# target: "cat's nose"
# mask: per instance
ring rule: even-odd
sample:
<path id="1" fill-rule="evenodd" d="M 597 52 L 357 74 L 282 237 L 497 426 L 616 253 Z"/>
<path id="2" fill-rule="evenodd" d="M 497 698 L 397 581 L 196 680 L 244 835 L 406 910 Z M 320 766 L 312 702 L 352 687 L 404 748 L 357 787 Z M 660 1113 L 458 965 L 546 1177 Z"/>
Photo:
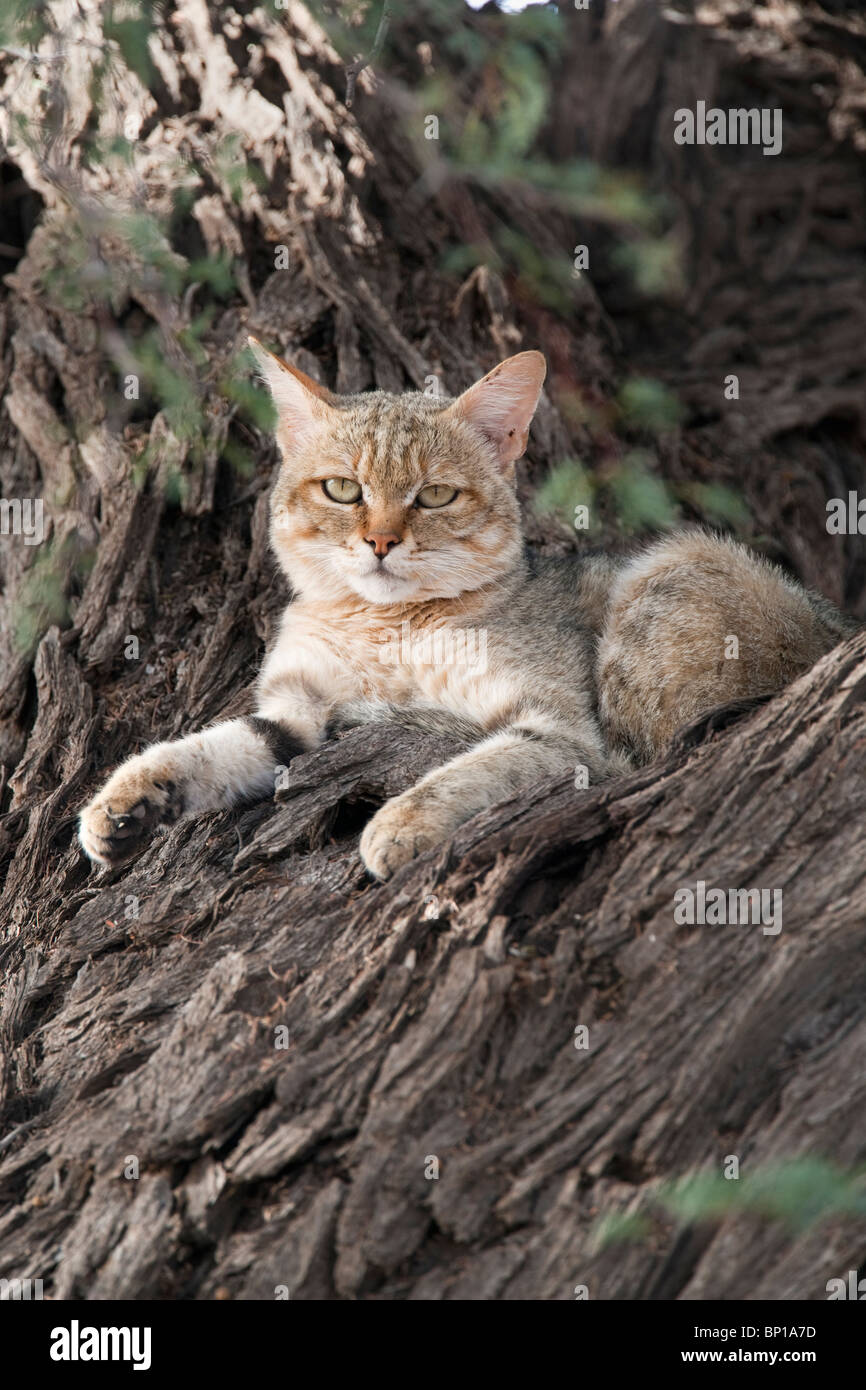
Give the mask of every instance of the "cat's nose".
<path id="1" fill-rule="evenodd" d="M 371 532 L 364 537 L 365 542 L 373 547 L 375 555 L 381 559 L 385 557 L 393 547 L 400 543 L 401 537 L 394 533 L 380 532 Z"/>

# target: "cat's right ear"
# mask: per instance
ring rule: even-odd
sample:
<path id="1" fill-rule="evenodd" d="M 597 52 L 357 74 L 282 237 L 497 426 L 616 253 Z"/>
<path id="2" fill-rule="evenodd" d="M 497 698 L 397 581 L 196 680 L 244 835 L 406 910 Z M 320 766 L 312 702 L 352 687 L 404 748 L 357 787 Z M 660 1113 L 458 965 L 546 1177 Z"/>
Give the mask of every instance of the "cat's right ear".
<path id="1" fill-rule="evenodd" d="M 269 387 L 278 415 L 277 431 L 291 446 L 299 443 L 312 427 L 326 417 L 337 403 L 337 399 L 330 391 L 296 368 L 268 350 L 254 337 L 249 336 L 247 340 L 262 378 Z"/>

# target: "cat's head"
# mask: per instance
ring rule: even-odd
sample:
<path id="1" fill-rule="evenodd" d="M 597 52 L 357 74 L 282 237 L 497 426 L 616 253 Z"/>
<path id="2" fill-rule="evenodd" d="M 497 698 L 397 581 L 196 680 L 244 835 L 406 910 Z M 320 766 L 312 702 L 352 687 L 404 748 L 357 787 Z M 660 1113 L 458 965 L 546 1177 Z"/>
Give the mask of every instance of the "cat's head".
<path id="1" fill-rule="evenodd" d="M 372 604 L 389 606 L 455 596 L 497 581 L 515 565 L 522 548 L 519 511 L 514 491 L 514 464 L 523 452 L 546 372 L 543 354 L 531 350 L 508 358 L 454 401 L 413 392 L 397 395 L 381 392 L 337 397 L 250 339 L 259 368 L 272 393 L 277 415 L 276 435 L 283 461 L 271 500 L 271 537 L 278 559 L 297 592 L 313 598 L 358 596 Z"/>

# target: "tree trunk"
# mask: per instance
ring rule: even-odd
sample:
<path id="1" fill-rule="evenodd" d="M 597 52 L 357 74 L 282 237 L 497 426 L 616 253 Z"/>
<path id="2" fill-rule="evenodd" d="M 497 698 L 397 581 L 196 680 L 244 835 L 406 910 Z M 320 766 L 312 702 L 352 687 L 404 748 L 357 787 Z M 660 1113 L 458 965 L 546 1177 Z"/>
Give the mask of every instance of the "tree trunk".
<path id="1" fill-rule="evenodd" d="M 622 541 L 602 485 L 638 449 L 675 500 L 677 520 L 713 520 L 711 483 L 743 500 L 742 534 L 851 612 L 866 614 L 866 556 L 860 536 L 828 534 L 825 503 L 863 485 L 865 29 L 843 6 L 726 7 L 715 22 L 642 0 L 561 11 L 558 47 L 537 46 L 552 95 L 529 152 L 533 158 L 643 172 L 648 197 L 665 192 L 654 249 L 680 248 L 682 285 L 653 296 L 629 272 L 639 222 L 600 196 L 573 202 L 504 168 L 457 167 L 424 140 L 429 68 L 450 73 L 460 113 L 501 114 L 495 68 L 478 77 L 437 6 L 399 8 L 346 108 L 346 62 L 307 8 L 226 13 L 204 0 L 178 0 L 170 22 L 153 23 L 149 92 L 140 51 L 87 7 L 87 44 L 58 2 L 36 66 L 17 47 L 0 54 L 2 136 L 2 498 L 44 499 L 44 544 L 0 536 L 0 867 L 0 1037 L 0 1277 L 40 1277 L 53 1298 L 329 1298 L 570 1299 L 580 1284 L 595 1298 L 814 1298 L 862 1260 L 866 1222 L 848 1176 L 866 1153 L 862 815 L 866 635 L 857 635 L 759 710 L 721 713 L 684 732 L 664 762 L 595 790 L 553 780 L 479 817 L 383 887 L 367 881 L 356 848 L 370 811 L 456 750 L 446 737 L 360 728 L 293 762 L 274 802 L 179 823 L 122 870 L 96 870 L 78 851 L 74 815 L 111 767 L 146 743 L 239 711 L 287 595 L 267 549 L 267 496 L 276 453 L 253 403 L 232 385 L 248 331 L 338 391 L 423 389 L 435 377 L 452 394 L 520 347 L 542 346 L 552 371 L 518 484 L 527 504 L 551 467 L 578 453 L 601 478 L 599 540 Z M 785 154 L 679 147 L 671 139 L 675 107 L 754 104 L 785 109 Z M 782 891 L 781 929 L 678 922 L 674 896 L 699 885 Z M 655 431 L 615 413 L 624 382 L 653 376 L 679 395 L 681 423 Z M 684 1175 L 720 1176 L 734 1158 L 751 1199 L 684 1213 L 670 1184 Z M 515 237 L 552 262 L 586 242 L 591 266 L 560 298 L 540 299 Z M 774 1172 L 805 1184 L 796 1224 L 745 1179 Z M 456 21 L 464 38 L 505 40 L 521 21 L 487 9 Z M 573 547 L 573 532 L 527 506 L 527 534 L 542 549 Z M 130 161 L 82 155 L 129 118 Z M 499 246 L 494 262 L 455 269 L 442 247 Z M 89 78 L 108 52 L 98 104 Z M 724 399 L 727 374 L 739 375 L 740 399 Z M 362 37 L 372 48 L 379 18 L 373 7 Z"/>

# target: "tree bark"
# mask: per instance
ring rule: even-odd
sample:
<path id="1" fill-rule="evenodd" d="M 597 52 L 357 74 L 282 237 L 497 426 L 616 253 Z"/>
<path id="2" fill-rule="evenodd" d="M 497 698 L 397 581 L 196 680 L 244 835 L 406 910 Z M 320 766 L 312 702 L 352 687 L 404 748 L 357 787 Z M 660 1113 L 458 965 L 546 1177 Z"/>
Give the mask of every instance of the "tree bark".
<path id="1" fill-rule="evenodd" d="M 862 1264 L 866 1221 L 835 1209 L 797 1230 L 746 1209 L 713 1221 L 672 1217 L 664 1185 L 686 1173 L 719 1173 L 732 1154 L 749 1173 L 810 1156 L 852 1171 L 866 1154 L 863 859 L 866 636 L 859 634 L 758 710 L 721 713 L 684 732 L 664 762 L 594 790 L 556 779 L 469 822 L 449 844 L 375 886 L 357 858 L 357 835 L 373 808 L 457 750 L 449 738 L 365 727 L 293 762 L 274 802 L 179 823 L 123 869 L 98 871 L 78 851 L 74 815 L 110 768 L 143 745 L 249 707 L 248 689 L 287 595 L 267 549 L 267 495 L 276 458 L 268 433 L 242 415 L 224 383 L 247 332 L 276 343 L 304 370 L 339 391 L 422 388 L 432 374 L 454 393 L 520 346 L 543 346 L 552 372 L 518 484 L 527 503 L 550 467 L 574 452 L 612 458 L 635 442 L 604 439 L 568 408 L 576 387 L 604 413 L 628 376 L 659 376 L 683 398 L 683 424 L 660 437 L 655 467 L 689 496 L 682 520 L 707 519 L 690 484 L 725 481 L 746 499 L 751 539 L 851 612 L 866 613 L 866 558 L 860 537 L 827 534 L 825 502 L 863 484 L 864 316 L 864 25 L 828 4 L 760 11 L 731 2 L 714 22 L 642 0 L 561 13 L 564 41 L 549 63 L 552 100 L 535 152 L 642 171 L 667 197 L 687 276 L 682 295 L 652 300 L 635 287 L 615 250 L 630 228 L 566 208 L 547 190 L 422 163 L 421 44 L 446 64 L 443 21 L 396 13 L 383 42 L 389 65 L 358 67 L 346 109 L 346 63 L 303 5 L 227 18 L 206 0 L 178 0 L 173 21 L 154 31 L 152 97 L 115 52 L 104 108 L 91 108 L 84 68 L 59 60 L 39 88 L 28 56 L 0 55 L 8 252 L 0 328 L 2 497 L 44 497 L 49 549 L 0 538 L 0 871 L 0 1277 L 41 1277 L 51 1298 L 271 1298 L 281 1285 L 295 1298 L 570 1299 L 581 1284 L 596 1298 L 824 1298 L 826 1281 Z M 672 143 L 672 110 L 703 98 L 734 107 L 750 87 L 785 112 L 787 158 L 732 160 Z M 590 241 L 593 261 L 566 311 L 533 301 L 518 267 L 443 269 L 441 246 L 482 242 L 504 225 L 553 257 Z M 124 406 L 125 344 L 153 326 L 170 373 L 189 381 L 205 425 L 194 445 L 153 397 Z M 168 170 L 183 166 L 192 198 L 164 253 L 187 288 L 175 295 L 134 260 L 113 216 L 169 207 Z M 677 924 L 674 894 L 697 885 L 782 890 L 783 928 Z M 80 157 L 86 132 L 117 106 L 142 115 L 135 160 L 111 175 Z M 52 276 L 71 227 L 85 229 L 77 281 L 108 273 L 113 302 L 65 302 Z M 188 337 L 202 303 L 190 266 L 224 256 L 234 280 L 190 355 Z M 606 1245 L 599 1218 L 640 1213 L 651 1223 L 643 1239 Z M 541 548 L 565 550 L 575 538 L 527 508 L 527 534 Z M 460 20 L 470 33 L 505 32 L 512 19 L 489 11 Z M 13 112 L 29 116 L 51 139 L 16 137 Z M 741 375 L 739 409 L 721 406 L 727 372 Z M 264 177 L 236 181 L 238 148 Z M 236 468 L 228 444 L 251 450 L 252 468 Z M 109 41 L 91 16 L 91 56 Z"/>

